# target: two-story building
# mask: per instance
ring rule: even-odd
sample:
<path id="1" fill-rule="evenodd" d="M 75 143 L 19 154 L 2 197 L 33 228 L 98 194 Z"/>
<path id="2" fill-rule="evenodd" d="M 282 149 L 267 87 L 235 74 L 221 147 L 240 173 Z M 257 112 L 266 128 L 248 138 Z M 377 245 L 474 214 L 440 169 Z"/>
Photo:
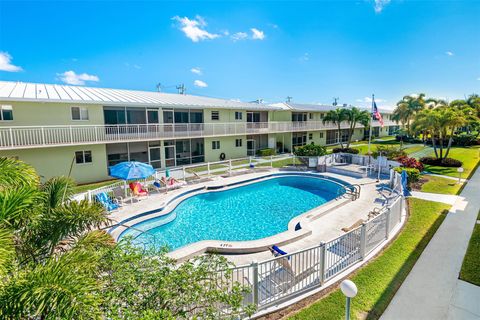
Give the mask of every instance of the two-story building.
<path id="1" fill-rule="evenodd" d="M 46 178 L 59 175 L 71 175 L 79 184 L 108 179 L 108 167 L 123 161 L 139 161 L 149 163 L 156 168 L 172 167 L 223 159 L 232 159 L 255 155 L 259 149 L 273 148 L 280 152 L 291 152 L 294 147 L 311 143 L 323 145 L 332 145 L 346 139 L 347 132 L 343 130 L 338 134 L 337 125 L 323 122 L 323 116 L 334 106 L 282 103 L 269 105 L 187 95 L 153 92 L 17 82 L 0 82 L 0 156 L 16 157 L 34 166 L 40 175 Z M 382 111 L 385 124 L 382 129 L 376 121 L 372 122 L 373 136 L 385 136 L 391 134 L 399 127 L 391 121 L 388 113 Z M 353 140 L 362 140 L 365 134 L 363 126 L 358 125 Z M 342 129 L 349 127 L 345 122 Z"/>

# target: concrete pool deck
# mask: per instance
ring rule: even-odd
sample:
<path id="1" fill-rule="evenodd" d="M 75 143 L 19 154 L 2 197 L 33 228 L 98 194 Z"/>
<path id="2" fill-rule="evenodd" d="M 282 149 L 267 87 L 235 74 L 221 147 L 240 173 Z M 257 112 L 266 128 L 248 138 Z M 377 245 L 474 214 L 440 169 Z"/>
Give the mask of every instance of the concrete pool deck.
<path id="1" fill-rule="evenodd" d="M 328 204 L 314 209 L 309 214 L 317 215 L 321 218 L 310 221 L 305 231 L 296 234 L 294 239 L 286 239 L 284 233 L 267 238 L 251 241 L 239 241 L 231 242 L 237 246 L 258 245 L 260 252 L 253 253 L 231 254 L 224 254 L 225 257 L 236 265 L 248 264 L 254 261 L 261 261 L 273 257 L 267 249 L 265 243 L 282 243 L 282 249 L 288 252 L 292 252 L 317 245 L 321 242 L 329 240 L 343 234 L 342 228 L 349 227 L 361 219 L 368 220 L 368 214 L 376 207 L 382 207 L 384 199 L 376 188 L 381 184 L 385 184 L 385 180 L 378 182 L 371 178 L 358 178 L 332 173 L 322 173 L 320 175 L 339 179 L 351 184 L 360 184 L 362 189 L 359 199 L 352 201 L 348 199 L 334 200 Z M 268 176 L 273 173 L 286 172 L 291 173 L 295 172 L 276 169 L 252 173 L 226 178 L 217 176 L 209 181 L 185 186 L 167 193 L 153 193 L 144 199 L 137 202 L 127 204 L 119 210 L 113 213 L 111 217 L 115 223 L 126 220 L 125 225 L 129 226 L 165 213 L 161 212 L 147 215 L 139 219 L 127 221 L 140 213 L 157 210 L 168 202 L 167 209 L 174 207 L 185 198 L 191 196 L 191 194 L 180 196 L 190 191 L 196 192 L 207 187 L 220 186 Z M 169 255 L 175 258 L 180 259 L 201 253 L 204 246 L 209 247 L 209 241 L 202 241 L 171 252 Z M 127 228 L 123 226 L 119 226 L 110 232 L 116 239 Z M 216 240 L 215 244 L 227 247 L 229 242 L 224 240 L 225 245 Z M 176 197 L 180 197 L 170 203 L 169 202 Z"/>

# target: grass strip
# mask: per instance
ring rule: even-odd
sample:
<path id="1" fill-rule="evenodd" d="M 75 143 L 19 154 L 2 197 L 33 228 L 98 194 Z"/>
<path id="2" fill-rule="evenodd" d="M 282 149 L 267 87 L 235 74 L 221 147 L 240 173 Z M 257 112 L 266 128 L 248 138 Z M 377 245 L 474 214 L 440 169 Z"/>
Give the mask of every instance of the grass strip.
<path id="1" fill-rule="evenodd" d="M 378 319 L 384 311 L 421 254 L 445 218 L 449 205 L 414 198 L 408 200 L 410 216 L 404 228 L 396 240 L 380 255 L 367 265 L 360 269 L 351 279 L 358 286 L 358 294 L 352 301 L 352 319 Z M 311 319 L 319 320 L 324 319 L 343 319 L 345 315 L 345 298 L 338 288 L 332 293 L 290 317 L 290 319 L 296 319 L 300 320 Z"/>
<path id="2" fill-rule="evenodd" d="M 472 234 L 469 243 L 466 254 L 463 261 L 462 266 L 460 273 L 460 279 L 469 282 L 478 286 L 480 286 L 480 224 L 476 223 Z M 480 220 L 480 211 L 477 219 Z"/>
<path id="3" fill-rule="evenodd" d="M 433 193 L 454 195 L 458 194 L 462 187 L 463 183 L 458 183 L 458 180 L 454 180 L 435 176 L 423 175 L 421 178 L 427 181 L 421 185 L 420 191 Z"/>

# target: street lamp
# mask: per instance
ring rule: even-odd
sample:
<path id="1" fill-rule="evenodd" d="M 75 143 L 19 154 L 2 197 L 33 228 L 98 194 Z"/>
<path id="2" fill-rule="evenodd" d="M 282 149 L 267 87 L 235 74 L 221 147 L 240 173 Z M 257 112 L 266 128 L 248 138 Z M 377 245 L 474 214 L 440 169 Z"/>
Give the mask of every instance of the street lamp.
<path id="1" fill-rule="evenodd" d="M 344 280 L 340 285 L 341 290 L 342 292 L 346 297 L 346 320 L 350 320 L 350 299 L 356 296 L 358 291 L 356 285 L 352 281 L 348 280 Z"/>

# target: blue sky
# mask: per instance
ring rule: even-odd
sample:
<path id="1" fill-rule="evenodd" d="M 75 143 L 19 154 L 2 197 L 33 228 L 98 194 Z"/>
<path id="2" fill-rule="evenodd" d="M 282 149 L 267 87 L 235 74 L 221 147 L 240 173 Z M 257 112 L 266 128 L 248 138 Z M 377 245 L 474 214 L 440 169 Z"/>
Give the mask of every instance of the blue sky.
<path id="1" fill-rule="evenodd" d="M 185 82 L 187 93 L 248 101 L 261 98 L 268 102 L 283 101 L 286 96 L 293 96 L 293 101 L 309 103 L 331 103 L 333 97 L 339 97 L 341 103 L 367 105 L 369 96 L 375 92 L 379 106 L 392 106 L 405 94 L 424 92 L 431 96 L 453 99 L 475 92 L 480 93 L 480 1 L 391 1 L 385 0 L 282 2 L 256 2 L 252 1 L 172 2 L 70 2 L 9 2 L 0 0 L 0 79 L 52 83 L 67 83 L 103 87 L 154 90 L 157 83 L 161 83 L 165 92 L 175 92 L 174 85 Z"/>

